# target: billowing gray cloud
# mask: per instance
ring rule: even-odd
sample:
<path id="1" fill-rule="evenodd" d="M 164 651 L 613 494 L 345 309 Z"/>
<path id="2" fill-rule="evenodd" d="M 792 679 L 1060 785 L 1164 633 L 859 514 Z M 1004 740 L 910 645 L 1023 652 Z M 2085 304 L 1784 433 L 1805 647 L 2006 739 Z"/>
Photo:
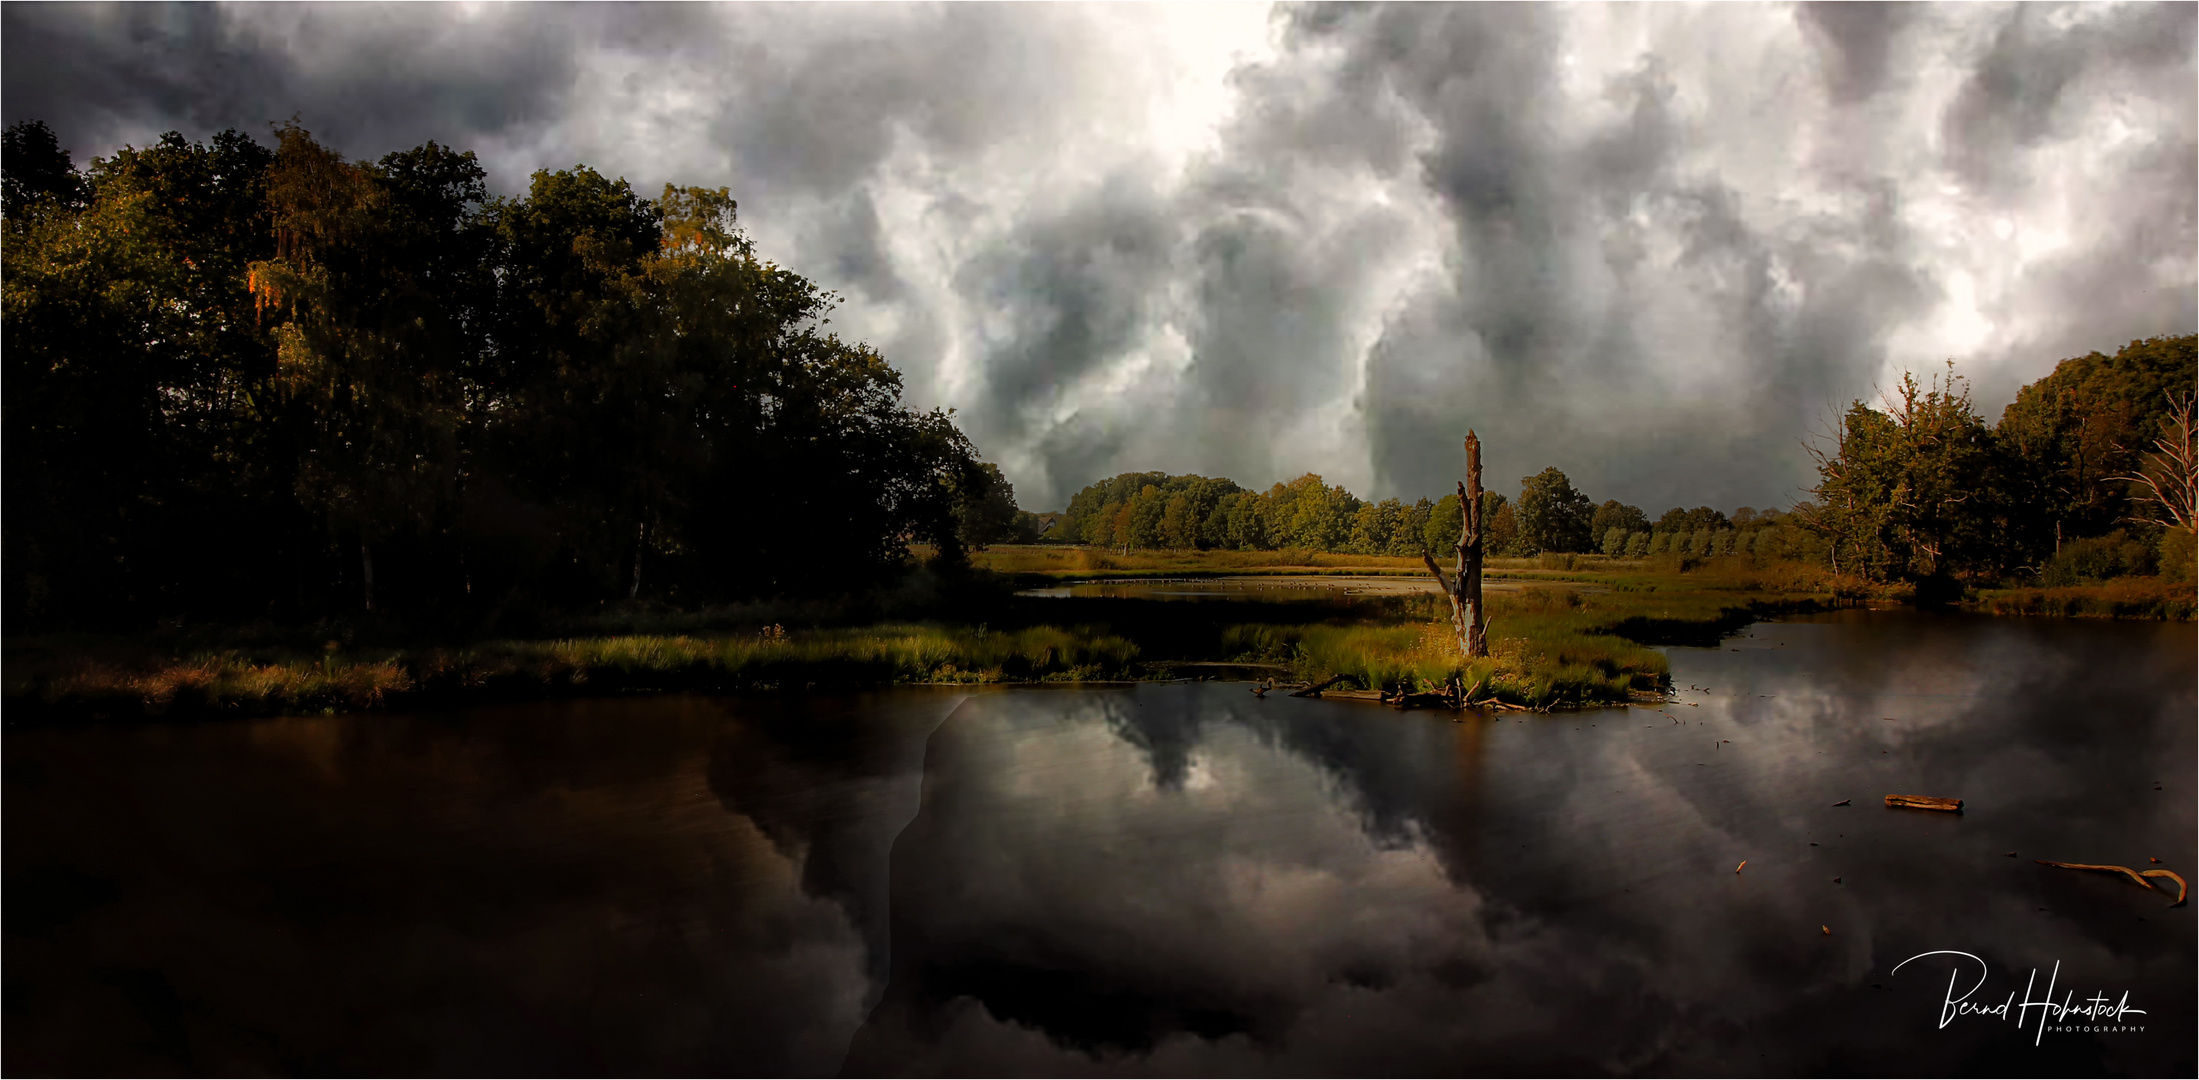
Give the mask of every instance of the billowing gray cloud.
<path id="1" fill-rule="evenodd" d="M 82 150 L 101 153 L 124 141 L 142 141 L 172 127 L 194 136 L 229 127 L 264 134 L 266 124 L 296 115 L 326 139 L 361 154 L 409 147 L 432 138 L 465 146 L 480 137 L 550 129 L 567 111 L 586 42 L 600 29 L 491 9 L 421 23 L 391 9 L 348 11 L 331 7 L 281 6 L 249 11 L 205 5 L 50 5 L 10 4 L 0 16 L 5 35 L 5 110 L 9 120 L 42 117 Z"/>
<path id="2" fill-rule="evenodd" d="M 367 157 L 432 139 L 479 150 L 499 189 L 522 190 L 530 171 L 587 162 L 648 189 L 665 182 L 730 186 L 765 252 L 848 297 L 836 325 L 875 343 L 904 371 L 915 402 L 950 406 L 1031 507 L 1057 506 L 1081 484 L 1128 468 L 1202 472 L 1260 485 L 1312 470 L 1371 496 L 1438 494 L 1453 479 L 1466 426 L 1485 436 L 1493 487 L 1555 463 L 1591 494 L 1645 504 L 1774 504 L 1794 498 L 1810 476 L 1799 440 L 1829 413 L 1910 370 L 1958 360 L 1988 413 L 2062 357 L 2196 326 L 2199 118 L 2192 5 L 2058 5 L 1025 7 L 1021 6 L 69 6 L 16 3 L 1 9 L 5 119 L 46 118 L 81 159 L 175 128 L 193 136 L 295 116 L 336 147 Z"/>
<path id="3" fill-rule="evenodd" d="M 1913 13 L 1909 4 L 1886 2 L 1822 2 L 1814 0 L 1797 5 L 1797 14 L 1813 45 L 1820 50 L 1822 75 L 1835 101 L 1850 102 L 1864 99 L 1877 92 L 1889 74 L 1891 43 Z"/>
<path id="4" fill-rule="evenodd" d="M 1177 241 L 1164 206 L 1151 191 L 1112 182 L 1062 212 L 1026 218 L 963 265 L 956 279 L 964 301 L 992 328 L 979 333 L 980 377 L 973 383 L 977 436 L 1019 440 L 1050 426 L 1045 414 L 1071 402 L 1083 380 L 1140 343 L 1156 317 L 1153 307 L 1170 275 L 1170 258 Z"/>

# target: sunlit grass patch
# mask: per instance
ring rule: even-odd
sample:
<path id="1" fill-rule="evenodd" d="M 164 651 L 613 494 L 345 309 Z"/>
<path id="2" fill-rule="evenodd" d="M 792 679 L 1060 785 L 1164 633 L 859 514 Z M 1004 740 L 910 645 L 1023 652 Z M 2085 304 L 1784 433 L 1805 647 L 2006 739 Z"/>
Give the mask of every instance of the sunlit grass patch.
<path id="1" fill-rule="evenodd" d="M 417 684 L 404 665 L 387 660 L 347 660 L 330 657 L 260 663 L 230 655 L 197 657 L 165 665 L 138 667 L 76 662 L 20 688 L 11 678 L 7 695 L 33 697 L 47 704 L 65 702 L 157 715 L 176 709 L 241 709 L 256 713 L 370 709 L 384 704 L 391 695 L 411 691 Z"/>
<path id="2" fill-rule="evenodd" d="M 2192 620 L 2199 598 L 2192 582 L 2154 577 L 2117 578 L 2091 585 L 1980 590 L 1974 606 L 1988 614 L 2010 615 Z"/>
<path id="3" fill-rule="evenodd" d="M 1622 702 L 1638 691 L 1655 691 L 1669 684 L 1669 665 L 1662 653 L 1597 627 L 1610 613 L 1598 610 L 1594 596 L 1573 589 L 1545 588 L 1490 596 L 1491 657 L 1470 659 L 1461 656 L 1446 604 L 1440 598 L 1419 607 L 1413 620 L 1388 625 L 1250 624 L 1229 628 L 1223 646 L 1242 660 L 1288 664 L 1304 679 L 1343 674 L 1367 689 L 1415 691 L 1446 685 L 1455 679 L 1461 687 L 1512 704 L 1534 707 Z"/>

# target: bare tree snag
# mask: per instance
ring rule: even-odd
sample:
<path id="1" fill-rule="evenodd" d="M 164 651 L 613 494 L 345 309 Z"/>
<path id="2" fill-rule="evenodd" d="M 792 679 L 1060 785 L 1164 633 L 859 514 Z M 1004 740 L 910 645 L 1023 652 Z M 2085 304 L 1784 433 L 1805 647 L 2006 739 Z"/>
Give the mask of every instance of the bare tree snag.
<path id="1" fill-rule="evenodd" d="M 2106 479 L 2133 483 L 2133 502 L 2154 504 L 2158 509 L 2152 513 L 2153 521 L 2168 528 L 2199 529 L 2199 426 L 2194 419 L 2194 397 L 2188 393 L 2180 399 L 2171 391 L 2167 417 L 2153 451 L 2144 455 L 2143 466 L 2135 475 L 2110 477 Z M 2148 496 L 2137 493 L 2138 484 L 2151 492 Z"/>
<path id="2" fill-rule="evenodd" d="M 1456 564 L 1455 576 L 1445 574 L 1431 554 L 1423 549 L 1423 561 L 1442 587 L 1452 605 L 1455 633 L 1463 656 L 1473 658 L 1488 656 L 1487 627 L 1482 591 L 1483 563 L 1480 443 L 1471 429 L 1464 443 L 1467 459 L 1467 479 L 1458 485 L 1462 522 L 1461 534 L 1455 544 Z"/>
<path id="3" fill-rule="evenodd" d="M 365 610 L 369 613 L 374 612 L 374 570 L 370 547 L 366 539 L 362 536 L 360 547 L 362 566 L 364 600 Z"/>

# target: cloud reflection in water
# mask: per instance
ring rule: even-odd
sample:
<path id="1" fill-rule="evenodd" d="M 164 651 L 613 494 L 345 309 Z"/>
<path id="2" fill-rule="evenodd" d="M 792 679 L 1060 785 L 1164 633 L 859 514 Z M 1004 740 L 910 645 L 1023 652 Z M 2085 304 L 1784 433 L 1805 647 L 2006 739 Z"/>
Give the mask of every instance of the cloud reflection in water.
<path id="1" fill-rule="evenodd" d="M 930 739 L 922 810 L 894 846 L 892 986 L 851 1049 L 846 1072 L 1687 1072 L 2051 1068 L 2153 1071 L 2188 1056 L 2193 975 L 2191 915 L 2128 887 L 2055 877 L 2001 852 L 2152 849 L 2192 856 L 2192 628 L 1874 616 L 1761 626 L 1723 650 L 1674 650 L 1676 678 L 1694 705 L 1459 724 L 1346 703 L 1251 699 L 1236 685 L 1153 686 L 1126 692 L 1008 694 L 971 699 Z M 2061 961 L 2067 986 L 2134 993 L 2156 1022 L 2144 1036 L 2051 1035 L 2040 1048 L 2005 1022 L 1937 1029 L 1936 979 L 1887 976 L 1902 958 L 1939 947 L 1986 953 L 2003 974 Z M 1886 810 L 1879 795 L 1910 790 L 1969 797 L 1963 817 Z M 2149 790 L 2164 769 L 2181 802 Z"/>

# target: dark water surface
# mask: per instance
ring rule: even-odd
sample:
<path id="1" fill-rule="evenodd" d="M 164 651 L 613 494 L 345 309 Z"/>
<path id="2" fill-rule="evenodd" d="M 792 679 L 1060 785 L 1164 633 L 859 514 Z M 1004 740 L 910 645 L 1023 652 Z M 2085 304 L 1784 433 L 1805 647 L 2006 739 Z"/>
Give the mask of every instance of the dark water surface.
<path id="1" fill-rule="evenodd" d="M 550 704 L 437 714 L 11 731 L 5 736 L 5 1067 L 9 1072 L 980 1073 L 2192 1074 L 2199 1002 L 2192 910 L 2115 878 L 2038 866 L 2032 858 L 2194 869 L 2195 634 L 2192 625 L 1855 614 L 1756 626 L 1722 648 L 1671 650 L 1682 706 L 1459 722 L 1354 703 L 1250 697 L 1239 683 L 767 701 L 686 697 Z M 1939 1019 L 1951 976 L 1967 989 L 1974 1003 L 2104 997 L 2132 1008 L 2111 1031 L 2037 1031 L 2040 1015 Z M 1884 808 L 1889 792 L 1964 797 L 1962 816 Z"/>

